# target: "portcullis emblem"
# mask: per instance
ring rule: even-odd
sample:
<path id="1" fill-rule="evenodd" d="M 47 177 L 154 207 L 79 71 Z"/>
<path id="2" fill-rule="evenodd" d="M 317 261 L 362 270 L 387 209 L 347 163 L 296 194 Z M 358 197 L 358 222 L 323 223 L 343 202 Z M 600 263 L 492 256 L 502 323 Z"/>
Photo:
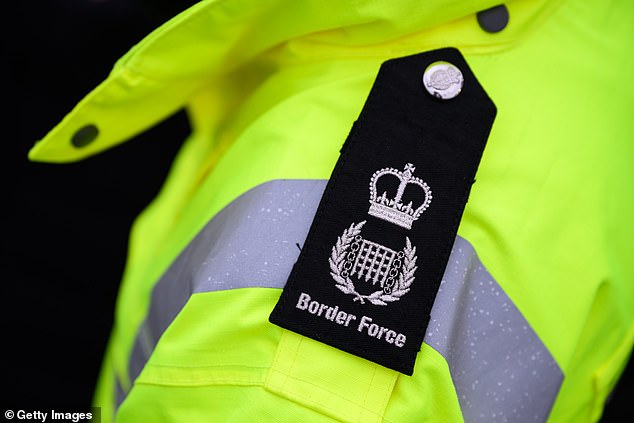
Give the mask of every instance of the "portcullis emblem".
<path id="1" fill-rule="evenodd" d="M 330 274 L 336 283 L 336 287 L 344 293 L 355 296 L 354 300 L 364 304 L 366 300 L 372 304 L 384 306 L 391 302 L 397 301 L 410 290 L 410 286 L 414 283 L 417 266 L 416 248 L 407 236 L 402 249 L 398 251 L 361 237 L 361 231 L 366 221 L 353 223 L 338 237 L 329 257 Z M 412 164 L 408 163 L 402 172 L 392 168 L 384 168 L 374 173 L 370 181 L 370 207 L 367 214 L 410 230 L 412 225 L 429 206 L 432 198 L 431 190 L 428 185 L 419 178 L 412 176 L 415 168 Z M 377 182 L 382 178 L 397 178 L 399 183 L 394 196 L 389 196 L 385 191 L 378 197 Z M 358 282 L 364 282 L 380 288 L 366 295 L 358 292 L 352 277 Z M 405 190 L 413 190 L 407 198 L 414 198 L 405 205 L 402 201 Z"/>

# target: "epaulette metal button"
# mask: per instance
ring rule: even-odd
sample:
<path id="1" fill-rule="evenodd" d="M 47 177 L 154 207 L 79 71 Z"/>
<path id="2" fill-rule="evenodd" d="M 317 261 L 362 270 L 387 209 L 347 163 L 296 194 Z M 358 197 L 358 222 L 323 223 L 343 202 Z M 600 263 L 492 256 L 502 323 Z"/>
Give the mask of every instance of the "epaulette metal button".
<path id="1" fill-rule="evenodd" d="M 428 66 L 424 72 L 423 77 L 424 86 L 428 93 L 437 98 L 445 100 L 451 99 L 455 97 L 461 92 L 464 82 L 463 74 L 456 66 L 451 63 L 443 61 L 437 61 Z"/>

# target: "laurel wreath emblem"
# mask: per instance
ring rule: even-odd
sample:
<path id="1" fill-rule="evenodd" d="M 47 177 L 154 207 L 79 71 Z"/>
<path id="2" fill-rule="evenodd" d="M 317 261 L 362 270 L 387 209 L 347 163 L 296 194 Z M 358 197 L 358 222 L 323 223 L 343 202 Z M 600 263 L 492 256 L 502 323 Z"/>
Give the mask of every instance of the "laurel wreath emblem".
<path id="1" fill-rule="evenodd" d="M 354 301 L 359 301 L 363 305 L 366 300 L 375 305 L 387 305 L 388 303 L 397 301 L 410 290 L 410 286 L 415 280 L 414 274 L 417 269 L 416 263 L 417 259 L 416 252 L 416 247 L 413 247 L 408 237 L 406 237 L 406 245 L 403 251 L 403 265 L 399 273 L 396 289 L 389 293 L 379 290 L 367 295 L 363 295 L 357 292 L 354 284 L 349 276 L 343 276 L 342 274 L 348 248 L 356 236 L 360 234 L 362 226 L 367 222 L 363 221 L 359 223 L 352 223 L 338 238 L 329 258 L 330 274 L 336 283 L 336 287 L 344 293 L 354 295 Z"/>

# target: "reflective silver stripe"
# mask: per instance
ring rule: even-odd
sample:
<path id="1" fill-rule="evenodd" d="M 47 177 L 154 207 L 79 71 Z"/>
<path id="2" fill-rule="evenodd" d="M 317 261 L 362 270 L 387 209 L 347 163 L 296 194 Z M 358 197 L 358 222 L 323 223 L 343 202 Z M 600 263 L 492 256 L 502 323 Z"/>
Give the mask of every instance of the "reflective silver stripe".
<path id="1" fill-rule="evenodd" d="M 118 377 L 116 376 L 114 377 L 115 391 L 115 396 L 114 398 L 117 410 L 125 398 L 127 394 L 122 385 Z"/>
<path id="2" fill-rule="evenodd" d="M 552 356 L 512 301 L 483 266 L 471 244 L 460 236 L 455 241 L 432 311 L 431 318 L 424 341 L 444 356 L 448 363 L 465 422 L 541 422 L 546 421 L 563 380 L 563 374 Z"/>
<path id="3" fill-rule="evenodd" d="M 471 245 L 464 239 L 457 237 L 433 309 L 425 341 L 445 357 L 448 363 L 464 417 L 466 422 L 546 421 L 563 378 L 562 372 L 546 348 L 507 295 L 484 268 Z M 193 293 L 252 287 L 282 288 L 300 252 L 297 244 L 303 245 L 327 181 L 307 180 L 278 180 L 259 185 L 232 202 L 210 221 L 174 262 L 155 286 L 148 317 L 139 330 L 130 360 L 129 372 L 130 380 L 134 381 L 147 361 L 159 338 Z"/>
<path id="4" fill-rule="evenodd" d="M 261 287 L 280 288 L 284 286 L 304 242 L 326 184 L 324 180 L 275 180 L 257 186 L 236 199 L 215 216 L 192 241 L 167 270 L 153 289 L 148 316 L 140 328 L 130 357 L 129 374 L 131 383 L 137 378 L 155 346 L 159 338 L 183 307 L 192 293 L 225 290 L 249 287 Z"/>

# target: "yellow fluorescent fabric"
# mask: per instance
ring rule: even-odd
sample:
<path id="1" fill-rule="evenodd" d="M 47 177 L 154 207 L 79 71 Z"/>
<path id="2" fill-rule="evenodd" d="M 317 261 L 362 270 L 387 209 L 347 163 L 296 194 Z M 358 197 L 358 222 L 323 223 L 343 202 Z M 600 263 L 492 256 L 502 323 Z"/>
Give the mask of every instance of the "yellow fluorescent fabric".
<path id="1" fill-rule="evenodd" d="M 235 290 L 195 294 L 162 337 L 153 355 L 136 382 L 136 386 L 121 408 L 119 419 L 125 421 L 152 420 L 147 411 L 134 399 L 147 394 L 157 396 L 150 401 L 156 409 L 161 397 L 184 392 L 200 401 L 192 412 L 213 417 L 212 421 L 247 421 L 231 419 L 252 417 L 259 421 L 294 421 L 304 417 L 309 421 L 341 421 L 370 422 L 437 421 L 440 416 L 451 422 L 462 421 L 446 362 L 436 351 L 425 345 L 417 362 L 415 379 L 398 377 L 396 372 L 331 348 L 323 348 L 322 344 L 271 325 L 261 315 L 267 316 L 279 297 L 278 289 L 248 288 Z M 282 412 L 284 404 L 278 405 L 277 417 L 269 419 L 259 418 L 257 413 L 266 413 L 271 404 L 264 404 L 262 409 L 249 402 L 261 399 L 274 403 L 279 400 L 270 397 L 285 398 L 291 404 L 301 404 L 312 411 L 300 410 L 291 414 Z M 241 392 L 234 387 L 264 387 L 269 396 L 252 389 L 232 396 L 222 392 L 225 387 L 232 392 Z M 396 412 L 383 416 L 388 400 Z M 192 390 L 182 390 L 183 386 L 199 388 Z M 207 326 L 216 324 L 216 328 L 211 332 Z M 213 309 L 213 321 L 208 318 Z"/>
<path id="2" fill-rule="evenodd" d="M 381 422 L 386 404 L 391 396 L 397 373 L 381 366 L 343 354 L 335 349 L 325 349 L 316 341 L 288 331 L 283 331 L 276 356 L 264 386 L 269 390 L 289 399 L 309 404 L 325 414 L 331 414 L 335 419 L 347 421 Z M 315 357 L 320 357 L 319 361 L 315 362 Z"/>
<path id="3" fill-rule="evenodd" d="M 363 1 L 283 1 L 222 0 L 201 2 L 155 31 L 117 63 L 109 78 L 84 100 L 30 152 L 30 159 L 55 162 L 78 160 L 122 142 L 185 105 L 191 114 L 193 133 L 184 146 L 159 197 L 138 219 L 132 231 L 128 264 L 117 307 L 117 317 L 96 402 L 106 408 L 112 402 L 113 368 L 126 390 L 130 385 L 126 370 L 132 344 L 147 309 L 152 286 L 199 229 L 224 206 L 251 187 L 271 179 L 329 178 L 343 141 L 360 110 L 382 60 L 446 46 L 458 47 L 499 110 L 458 233 L 472 243 L 483 263 L 521 311 L 557 361 L 565 376 L 550 421 L 595 421 L 631 349 L 634 333 L 634 268 L 629 245 L 634 236 L 634 196 L 630 181 L 634 180 L 634 85 L 626 82 L 634 70 L 634 3 L 625 1 L 509 1 L 510 25 L 497 35 L 480 30 L 474 12 L 497 4 L 493 1 Z M 324 397 L 321 406 L 291 396 L 270 373 L 278 346 L 289 340 L 266 320 L 278 294 L 265 290 L 251 289 L 194 295 L 162 339 L 120 410 L 119 421 L 209 421 L 206 412 L 229 418 L 280 421 L 295 412 L 293 420 L 328 421 L 348 409 L 326 411 L 324 407 L 338 402 Z M 413 377 L 397 376 L 381 417 L 388 421 L 458 421 L 460 411 L 446 363 L 436 352 L 423 345 Z M 83 149 L 74 149 L 68 140 L 86 123 L 100 127 L 99 139 Z M 243 333 L 219 328 L 220 323 L 243 321 L 245 313 L 231 314 L 247 304 L 257 304 L 248 315 L 252 330 Z M 205 314 L 221 304 L 231 305 L 224 314 Z M 204 342 L 207 337 L 224 336 L 230 343 Z M 303 361 L 319 360 L 316 352 L 308 352 Z"/>

